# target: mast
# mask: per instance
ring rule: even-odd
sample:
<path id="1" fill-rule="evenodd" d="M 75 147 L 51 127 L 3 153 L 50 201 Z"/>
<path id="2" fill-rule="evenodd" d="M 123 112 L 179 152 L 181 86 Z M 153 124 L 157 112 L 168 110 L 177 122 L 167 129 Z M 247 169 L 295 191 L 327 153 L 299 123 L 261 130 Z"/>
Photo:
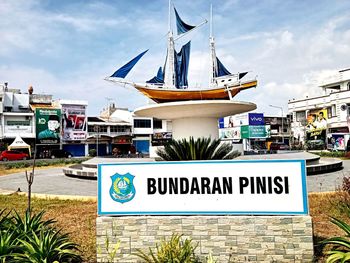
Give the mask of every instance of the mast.
<path id="1" fill-rule="evenodd" d="M 212 12 L 212 4 L 210 7 L 210 34 L 209 39 L 210 51 L 210 55 L 209 78 L 209 87 L 212 88 L 216 85 L 215 84 L 214 79 L 216 75 L 215 73 L 217 70 L 217 63 L 215 49 L 215 42 L 212 31 L 212 19 L 213 21 Z"/>
<path id="2" fill-rule="evenodd" d="M 175 51 L 173 33 L 172 34 L 171 23 L 171 0 L 169 0 L 168 29 L 168 39 L 167 54 L 167 58 L 165 67 L 164 72 L 165 70 L 164 83 L 164 87 L 171 89 L 175 89 L 175 72 L 174 53 Z"/>

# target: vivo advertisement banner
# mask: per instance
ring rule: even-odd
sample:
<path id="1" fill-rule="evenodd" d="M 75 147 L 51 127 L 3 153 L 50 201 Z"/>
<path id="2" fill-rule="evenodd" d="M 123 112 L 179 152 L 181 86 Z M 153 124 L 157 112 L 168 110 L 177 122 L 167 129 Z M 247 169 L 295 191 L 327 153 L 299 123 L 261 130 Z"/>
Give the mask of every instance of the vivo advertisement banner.
<path id="1" fill-rule="evenodd" d="M 308 215 L 308 209 L 305 164 L 305 160 L 282 160 L 238 161 L 204 161 L 131 163 L 99 164 L 98 169 L 98 215 L 186 215 L 209 214 L 223 215 L 228 214 L 255 215 Z"/>
<path id="2" fill-rule="evenodd" d="M 263 125 L 265 124 L 264 119 L 264 114 L 262 113 L 249 113 L 248 115 L 249 121 L 249 125 Z"/>

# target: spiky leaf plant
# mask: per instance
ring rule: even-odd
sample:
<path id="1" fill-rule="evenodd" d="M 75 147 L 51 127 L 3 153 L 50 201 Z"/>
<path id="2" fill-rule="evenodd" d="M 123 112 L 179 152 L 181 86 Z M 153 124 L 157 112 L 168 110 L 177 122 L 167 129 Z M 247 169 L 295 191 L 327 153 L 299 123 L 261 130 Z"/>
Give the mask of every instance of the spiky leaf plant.
<path id="1" fill-rule="evenodd" d="M 328 244 L 333 245 L 332 249 L 324 253 L 328 256 L 326 260 L 326 263 L 344 262 L 349 262 L 350 260 L 350 225 L 341 220 L 332 217 L 331 222 L 340 228 L 340 229 L 344 231 L 346 235 L 345 237 L 336 237 L 330 238 L 320 243 L 325 245 Z"/>
<path id="2" fill-rule="evenodd" d="M 78 249 L 76 243 L 70 242 L 67 234 L 63 234 L 59 231 L 55 231 L 54 229 L 49 229 L 45 231 L 42 231 L 38 234 L 33 231 L 31 236 L 29 236 L 25 239 L 20 239 L 19 241 L 22 245 L 22 253 L 15 256 L 15 259 L 19 260 L 19 262 L 61 262 L 82 262 L 81 256 L 77 254 Z"/>
<path id="3" fill-rule="evenodd" d="M 156 248 L 154 252 L 150 247 L 148 254 L 138 249 L 135 255 L 139 257 L 145 261 L 143 262 L 152 263 L 174 263 L 178 262 L 185 263 L 199 263 L 201 262 L 194 252 L 197 246 L 197 245 L 193 246 L 191 239 L 186 239 L 182 242 L 182 235 L 173 234 L 169 241 L 163 240 L 160 244 L 156 244 Z"/>
<path id="4" fill-rule="evenodd" d="M 232 159 L 240 155 L 237 151 L 232 151 L 233 147 L 227 143 L 222 143 L 220 139 L 203 138 L 199 138 L 195 140 L 192 136 L 190 139 L 172 140 L 156 151 L 157 155 L 166 161 L 172 161 L 195 160 L 213 160 Z"/>

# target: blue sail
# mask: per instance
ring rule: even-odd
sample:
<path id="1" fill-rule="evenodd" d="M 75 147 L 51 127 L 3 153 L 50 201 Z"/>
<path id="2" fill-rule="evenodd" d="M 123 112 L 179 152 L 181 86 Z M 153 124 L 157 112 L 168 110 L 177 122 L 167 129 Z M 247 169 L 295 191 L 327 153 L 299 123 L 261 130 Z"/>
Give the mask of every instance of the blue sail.
<path id="1" fill-rule="evenodd" d="M 225 67 L 217 57 L 216 56 L 217 64 L 217 72 L 215 72 L 215 74 L 216 76 L 214 77 L 219 77 L 232 74 L 225 68 Z"/>
<path id="2" fill-rule="evenodd" d="M 184 89 L 188 86 L 188 82 L 187 78 L 188 74 L 188 69 L 190 54 L 190 46 L 191 42 L 190 41 L 182 47 L 179 53 L 178 54 L 175 50 L 175 84 L 176 88 L 180 89 Z"/>
<path id="3" fill-rule="evenodd" d="M 159 67 L 158 71 L 156 76 L 151 79 L 145 82 L 148 83 L 152 83 L 159 84 L 164 83 L 164 75 L 162 69 L 162 67 Z"/>
<path id="4" fill-rule="evenodd" d="M 195 29 L 195 26 L 189 25 L 182 21 L 182 20 L 179 15 L 177 11 L 174 6 L 175 15 L 176 17 L 177 33 L 179 35 L 183 33 L 185 33 L 193 29 L 194 27 Z"/>
<path id="5" fill-rule="evenodd" d="M 120 68 L 109 77 L 125 78 L 126 76 L 131 70 L 139 60 L 148 50 L 146 50 L 134 58 L 126 64 Z"/>

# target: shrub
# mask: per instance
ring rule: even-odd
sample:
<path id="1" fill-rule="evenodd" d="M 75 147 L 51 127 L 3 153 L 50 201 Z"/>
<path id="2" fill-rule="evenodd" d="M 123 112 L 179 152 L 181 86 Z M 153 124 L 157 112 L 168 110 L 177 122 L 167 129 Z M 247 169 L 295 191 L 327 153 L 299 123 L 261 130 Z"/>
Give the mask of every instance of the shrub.
<path id="1" fill-rule="evenodd" d="M 350 259 L 350 225 L 349 225 L 343 221 L 340 220 L 333 217 L 332 216 L 331 221 L 331 222 L 340 228 L 340 229 L 344 231 L 346 235 L 345 237 L 335 237 L 327 239 L 326 240 L 321 242 L 321 244 L 325 245 L 330 244 L 328 245 L 333 245 L 332 249 L 324 253 L 328 256 L 326 261 L 327 263 L 340 262 L 348 262 Z"/>
<path id="2" fill-rule="evenodd" d="M 195 160 L 213 160 L 232 159 L 240 155 L 237 151 L 232 152 L 232 145 L 225 143 L 221 143 L 220 139 L 211 140 L 211 138 L 199 138 L 195 140 L 192 136 L 189 140 L 185 139 L 179 140 L 171 140 L 164 145 L 164 149 L 158 149 L 156 152 L 158 156 L 167 161 Z"/>
<path id="3" fill-rule="evenodd" d="M 16 211 L 14 216 L 4 210 L 0 211 L 0 212 L 0 262 L 76 262 L 81 262 L 82 260 L 80 255 L 78 255 L 78 245 L 69 241 L 69 238 L 67 234 L 63 234 L 58 230 L 53 227 L 54 220 L 51 219 L 47 220 L 42 219 L 44 213 L 43 211 L 32 216 L 28 211 L 22 218 Z"/>
<path id="4" fill-rule="evenodd" d="M 138 249 L 135 255 L 139 257 L 148 263 L 162 263 L 171 262 L 192 263 L 197 263 L 201 262 L 197 256 L 195 255 L 194 251 L 198 245 L 193 246 L 191 239 L 185 239 L 185 241 L 181 241 L 182 235 L 173 234 L 169 241 L 163 240 L 160 244 L 156 244 L 155 253 L 150 247 L 148 254 Z"/>
<path id="5" fill-rule="evenodd" d="M 96 149 L 90 149 L 89 152 L 89 156 L 94 157 L 98 154 L 97 153 Z"/>

